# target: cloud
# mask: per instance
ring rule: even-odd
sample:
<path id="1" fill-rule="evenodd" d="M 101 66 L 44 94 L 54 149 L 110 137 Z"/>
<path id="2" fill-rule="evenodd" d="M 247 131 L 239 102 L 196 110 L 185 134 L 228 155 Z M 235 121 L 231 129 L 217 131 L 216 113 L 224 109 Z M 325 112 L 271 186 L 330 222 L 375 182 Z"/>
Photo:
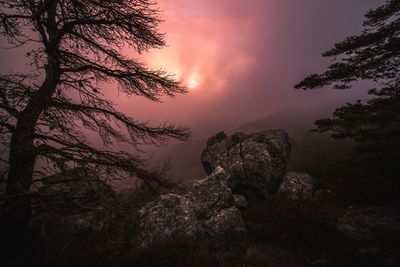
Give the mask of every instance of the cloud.
<path id="1" fill-rule="evenodd" d="M 307 92 L 293 90 L 293 85 L 310 73 L 322 71 L 329 62 L 321 58 L 320 53 L 328 49 L 348 35 L 356 34 L 361 30 L 364 13 L 369 9 L 381 4 L 381 0 L 350 1 L 346 0 L 325 1 L 317 0 L 171 0 L 157 0 L 162 19 L 166 21 L 160 24 L 160 30 L 165 33 L 167 47 L 153 50 L 141 57 L 151 68 L 162 68 L 174 74 L 191 88 L 188 94 L 179 96 L 174 99 L 165 98 L 163 104 L 155 103 L 136 97 L 123 97 L 113 90 L 107 90 L 106 95 L 116 100 L 122 110 L 135 118 L 156 123 L 161 123 L 167 120 L 190 126 L 197 136 L 207 135 L 222 129 L 232 129 L 239 125 L 262 118 L 285 108 L 327 104 L 350 101 L 363 95 L 364 90 L 351 90 L 344 92 L 336 92 L 332 90 L 319 90 Z M 0 70 L 9 70 L 11 61 L 19 64 L 12 64 L 13 69 L 25 68 L 24 63 L 16 61 L 17 56 L 6 50 L 1 50 L 0 55 L 3 59 Z M 126 51 L 132 55 L 135 51 Z"/>
<path id="2" fill-rule="evenodd" d="M 154 68 L 163 68 L 174 74 L 192 89 L 187 95 L 179 96 L 175 100 L 165 99 L 161 106 L 135 99 L 128 100 L 137 102 L 136 109 L 129 107 L 133 114 L 157 121 L 170 120 L 189 125 L 200 135 L 206 135 L 223 128 L 233 128 L 246 122 L 261 118 L 285 108 L 334 103 L 348 101 L 360 96 L 360 91 L 336 92 L 332 90 L 320 90 L 309 92 L 295 91 L 292 86 L 309 73 L 322 71 L 329 62 L 323 59 L 320 54 L 348 35 L 358 33 L 362 27 L 363 15 L 368 9 L 378 5 L 380 0 L 352 1 L 341 0 L 335 1 L 305 0 L 298 1 L 286 0 L 237 0 L 205 0 L 199 1 L 177 0 L 159 0 L 158 4 L 161 10 L 161 16 L 166 21 L 161 24 L 161 31 L 166 33 L 167 48 L 150 51 L 145 57 L 147 63 Z"/>

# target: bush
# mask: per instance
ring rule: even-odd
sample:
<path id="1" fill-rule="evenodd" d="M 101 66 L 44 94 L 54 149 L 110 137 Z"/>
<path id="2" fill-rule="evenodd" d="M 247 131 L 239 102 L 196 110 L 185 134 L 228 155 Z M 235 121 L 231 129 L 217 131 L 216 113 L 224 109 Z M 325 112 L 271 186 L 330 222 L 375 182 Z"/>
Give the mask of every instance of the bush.
<path id="1" fill-rule="evenodd" d="M 249 238 L 256 248 L 256 252 L 248 261 L 252 263 L 259 261 L 265 263 L 257 266 L 305 266 L 325 264 L 328 263 L 333 264 L 339 258 L 345 259 L 350 257 L 341 237 L 336 231 L 336 223 L 338 218 L 344 211 L 332 201 L 323 199 L 308 201 L 291 200 L 277 196 L 273 196 L 265 201 L 254 205 L 243 211 L 243 216 L 249 227 Z M 342 266 L 340 265 L 326 265 L 329 266 Z"/>

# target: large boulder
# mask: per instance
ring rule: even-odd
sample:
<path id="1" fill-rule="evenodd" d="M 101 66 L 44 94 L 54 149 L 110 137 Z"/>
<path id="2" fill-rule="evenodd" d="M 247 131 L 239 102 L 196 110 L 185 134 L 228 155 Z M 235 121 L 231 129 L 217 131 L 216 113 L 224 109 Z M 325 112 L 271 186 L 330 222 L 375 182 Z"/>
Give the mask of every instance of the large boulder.
<path id="1" fill-rule="evenodd" d="M 240 240 L 245 234 L 246 230 L 244 222 L 242 216 L 240 212 L 236 207 L 232 206 L 232 207 L 225 209 L 221 210 L 209 219 L 202 221 L 201 226 L 201 233 L 200 240 L 205 242 L 209 247 L 214 248 L 218 248 L 228 244 L 233 241 Z"/>
<path id="2" fill-rule="evenodd" d="M 234 199 L 231 191 L 228 187 L 228 181 L 229 177 L 225 171 L 218 166 L 207 178 L 193 181 L 183 186 L 174 192 L 169 194 L 163 195 L 156 200 L 147 204 L 139 210 L 137 233 L 135 242 L 139 248 L 146 248 L 152 245 L 180 239 L 193 240 L 201 242 L 210 247 L 220 247 L 225 245 L 244 236 L 245 232 L 245 225 L 240 212 L 235 205 Z"/>
<path id="3" fill-rule="evenodd" d="M 189 202 L 186 198 L 175 194 L 165 194 L 156 200 L 145 205 L 139 212 L 137 233 L 138 233 L 136 241 L 139 248 L 145 248 L 155 243 L 162 243 L 174 239 L 196 239 L 199 229 L 199 223 Z"/>
<path id="4" fill-rule="evenodd" d="M 221 167 L 217 167 L 208 177 L 204 179 L 191 181 L 185 189 L 183 193 L 186 198 L 190 200 L 190 204 L 196 215 L 200 219 L 207 219 L 215 215 L 222 210 L 234 206 L 234 199 L 231 191 L 228 186 L 228 181 L 229 177 L 225 171 Z"/>
<path id="5" fill-rule="evenodd" d="M 365 207 L 363 208 L 350 208 L 345 215 L 340 218 L 338 222 L 337 228 L 339 232 L 349 239 L 347 243 L 352 245 L 355 249 L 355 253 L 360 253 L 363 258 L 367 259 L 372 266 L 400 266 L 400 255 L 397 250 L 400 246 L 400 208 L 396 207 Z"/>
<path id="6" fill-rule="evenodd" d="M 278 189 L 285 173 L 286 165 L 290 157 L 290 146 L 288 134 L 283 130 L 270 130 L 248 135 L 241 133 L 236 133 L 228 137 L 223 131 L 212 137 L 208 140 L 207 145 L 201 156 L 201 160 L 206 173 L 209 174 L 218 166 L 222 166 L 230 176 L 229 186 L 235 193 L 243 195 L 248 199 L 263 197 L 269 194 L 275 193 Z"/>
<path id="7" fill-rule="evenodd" d="M 285 175 L 282 183 L 279 188 L 278 193 L 287 197 L 294 200 L 305 200 L 309 199 L 313 196 L 315 189 L 314 181 L 311 176 L 305 173 L 300 173 L 290 172 Z"/>

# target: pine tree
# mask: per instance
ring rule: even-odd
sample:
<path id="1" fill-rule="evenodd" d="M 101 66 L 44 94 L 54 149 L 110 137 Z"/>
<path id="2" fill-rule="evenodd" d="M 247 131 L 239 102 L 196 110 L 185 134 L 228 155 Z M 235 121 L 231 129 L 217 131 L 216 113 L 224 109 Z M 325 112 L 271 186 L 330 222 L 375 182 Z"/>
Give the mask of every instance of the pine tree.
<path id="1" fill-rule="evenodd" d="M 103 95 L 104 90 L 118 89 L 111 84 L 117 84 L 119 92 L 129 96 L 133 95 L 141 96 L 153 101 L 159 101 L 161 96 L 172 96 L 185 92 L 186 88 L 167 73 L 148 69 L 141 63 L 130 56 L 125 55 L 121 51 L 128 48 L 137 55 L 151 48 L 158 48 L 165 45 L 164 36 L 158 32 L 159 12 L 151 1 L 141 0 L 9 0 L 0 2 L 0 34 L 14 47 L 24 47 L 31 50 L 26 54 L 32 66 L 30 73 L 11 73 L 0 76 L 0 137 L 3 147 L 9 148 L 5 206 L 2 213 L 3 218 L 16 229 L 27 229 L 31 217 L 30 192 L 36 165 L 39 159 L 48 163 L 47 170 L 60 171 L 71 166 L 91 168 L 100 173 L 115 173 L 123 171 L 147 182 L 161 182 L 159 178 L 147 168 L 146 162 L 137 155 L 123 151 L 117 151 L 113 146 L 117 144 L 132 147 L 145 143 L 149 144 L 160 143 L 167 138 L 186 139 L 189 135 L 187 129 L 168 124 L 157 126 L 150 126 L 143 122 L 135 120 L 119 111 L 114 103 Z M 103 149 L 92 145 L 86 134 L 90 132 L 97 133 L 103 142 Z"/>
<path id="2" fill-rule="evenodd" d="M 356 143 L 355 150 L 359 155 L 358 168 L 364 168 L 369 175 L 378 179 L 383 183 L 388 182 L 390 186 L 394 186 L 399 192 L 399 183 L 398 179 L 400 168 L 400 0 L 389 0 L 379 7 L 368 12 L 365 17 L 364 28 L 363 32 L 356 36 L 352 36 L 339 43 L 332 49 L 324 53 L 323 57 L 330 57 L 334 59 L 334 63 L 322 74 L 314 74 L 307 77 L 295 86 L 298 89 L 311 89 L 324 87 L 330 85 L 339 90 L 351 88 L 353 83 L 362 80 L 372 83 L 367 100 L 351 103 L 336 109 L 332 118 L 318 120 L 316 123 L 318 132 L 331 132 L 334 138 L 352 138 Z"/>

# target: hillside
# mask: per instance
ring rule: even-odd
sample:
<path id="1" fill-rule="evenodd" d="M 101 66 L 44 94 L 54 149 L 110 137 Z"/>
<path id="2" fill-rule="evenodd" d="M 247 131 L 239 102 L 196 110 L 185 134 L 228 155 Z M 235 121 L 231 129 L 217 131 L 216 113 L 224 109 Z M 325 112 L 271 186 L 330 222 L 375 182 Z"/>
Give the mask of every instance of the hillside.
<path id="1" fill-rule="evenodd" d="M 292 156 L 288 166 L 289 170 L 310 170 L 315 166 L 326 167 L 336 162 L 338 159 L 345 158 L 347 153 L 351 152 L 351 142 L 334 140 L 328 135 L 322 135 L 311 131 L 314 126 L 314 121 L 325 116 L 329 116 L 331 110 L 328 108 L 323 109 L 320 107 L 287 109 L 258 120 L 247 123 L 235 129 L 225 131 L 228 133 L 243 132 L 248 134 L 269 129 L 285 129 L 289 134 L 292 147 Z M 185 142 L 175 143 L 163 148 L 158 148 L 154 154 L 158 163 L 169 160 L 171 165 L 171 170 L 170 177 L 175 180 L 185 180 L 198 178 L 204 176 L 204 171 L 200 161 L 200 155 L 205 147 L 207 138 L 198 138 Z"/>

